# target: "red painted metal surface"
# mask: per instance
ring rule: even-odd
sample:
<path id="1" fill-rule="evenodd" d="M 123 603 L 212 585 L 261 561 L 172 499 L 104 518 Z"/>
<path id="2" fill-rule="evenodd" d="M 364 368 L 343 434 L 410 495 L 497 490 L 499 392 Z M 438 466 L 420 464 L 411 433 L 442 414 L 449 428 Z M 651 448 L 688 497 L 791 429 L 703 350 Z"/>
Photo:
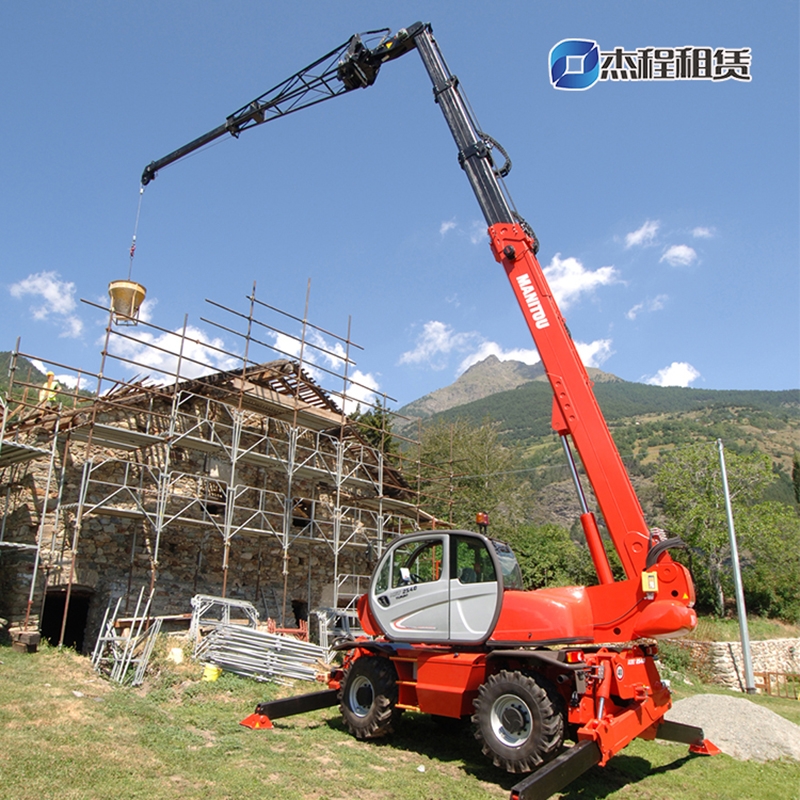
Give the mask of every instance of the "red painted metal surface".
<path id="1" fill-rule="evenodd" d="M 721 754 L 721 750 L 707 739 L 703 739 L 700 743 L 690 745 L 689 749 L 691 753 L 699 755 L 708 755 L 712 756 Z"/>
<path id="2" fill-rule="evenodd" d="M 533 242 L 519 225 L 498 224 L 489 228 L 492 249 L 497 260 L 503 265 L 538 351 L 554 393 L 554 424 L 558 433 L 569 433 L 582 461 L 607 527 L 628 578 L 637 578 L 644 567 L 648 546 L 648 530 L 640 504 L 592 390 L 592 385 L 533 250 Z"/>
<path id="3" fill-rule="evenodd" d="M 506 591 L 503 595 L 503 602 L 498 621 L 490 638 L 490 644 L 529 644 L 547 642 L 592 642 L 594 638 L 593 615 L 591 600 L 585 587 L 558 587 L 529 591 Z"/>
<path id="4" fill-rule="evenodd" d="M 268 716 L 262 714 L 254 713 L 241 720 L 239 724 L 250 729 L 273 729 L 274 725 Z"/>

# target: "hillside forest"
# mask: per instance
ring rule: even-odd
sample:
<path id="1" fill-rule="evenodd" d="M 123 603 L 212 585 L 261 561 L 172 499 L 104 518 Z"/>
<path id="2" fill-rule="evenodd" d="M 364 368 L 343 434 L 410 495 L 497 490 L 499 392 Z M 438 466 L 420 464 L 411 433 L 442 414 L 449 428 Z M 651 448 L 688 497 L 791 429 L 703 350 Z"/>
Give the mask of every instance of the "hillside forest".
<path id="1" fill-rule="evenodd" d="M 734 612 L 733 570 L 720 462 L 720 442 L 724 456 L 748 613 L 798 622 L 800 613 L 800 392 L 771 392 L 697 390 L 649 386 L 617 380 L 596 384 L 595 391 L 651 527 L 657 526 L 683 539 L 687 548 L 670 552 L 693 571 L 698 595 L 698 611 L 723 617 Z M 489 513 L 490 535 L 508 541 L 517 553 L 528 588 L 595 583 L 596 577 L 579 522 L 580 509 L 558 437 L 550 429 L 552 394 L 547 383 L 533 382 L 434 414 L 420 423 L 423 483 L 428 509 L 458 527 L 474 529 L 477 511 Z M 606 538 L 612 564 L 622 577 L 610 540 Z M 452 478 L 442 482 L 442 465 Z M 586 476 L 581 475 L 585 491 L 590 489 Z"/>

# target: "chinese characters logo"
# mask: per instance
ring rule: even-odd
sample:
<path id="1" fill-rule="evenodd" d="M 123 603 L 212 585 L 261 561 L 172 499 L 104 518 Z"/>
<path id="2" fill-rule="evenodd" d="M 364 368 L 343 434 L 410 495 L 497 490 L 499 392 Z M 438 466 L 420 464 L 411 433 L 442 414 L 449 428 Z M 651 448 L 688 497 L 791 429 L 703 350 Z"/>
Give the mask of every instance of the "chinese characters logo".
<path id="1" fill-rule="evenodd" d="M 549 57 L 550 81 L 554 88 L 565 90 L 586 90 L 599 81 L 709 80 L 720 81 L 731 79 L 743 81 L 751 81 L 751 48 L 719 48 L 688 46 L 669 48 L 648 47 L 626 52 L 621 46 L 608 51 L 601 51 L 597 42 L 591 40 L 567 39 L 560 42 L 551 49 Z"/>

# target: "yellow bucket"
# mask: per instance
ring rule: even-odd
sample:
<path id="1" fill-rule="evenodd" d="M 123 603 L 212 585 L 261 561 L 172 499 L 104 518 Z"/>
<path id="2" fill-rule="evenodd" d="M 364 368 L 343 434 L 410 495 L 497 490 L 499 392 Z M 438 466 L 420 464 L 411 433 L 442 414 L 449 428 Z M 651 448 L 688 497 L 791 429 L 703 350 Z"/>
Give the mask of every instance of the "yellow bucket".
<path id="1" fill-rule="evenodd" d="M 220 667 L 210 664 L 205 665 L 202 680 L 204 681 L 211 682 L 215 681 L 219 678 L 223 671 Z"/>

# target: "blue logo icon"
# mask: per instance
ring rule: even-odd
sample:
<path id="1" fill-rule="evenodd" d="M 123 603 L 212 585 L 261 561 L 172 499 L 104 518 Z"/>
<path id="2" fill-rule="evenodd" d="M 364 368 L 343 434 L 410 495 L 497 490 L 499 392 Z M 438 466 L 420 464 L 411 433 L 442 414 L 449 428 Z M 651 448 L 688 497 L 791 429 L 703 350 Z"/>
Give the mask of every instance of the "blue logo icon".
<path id="1" fill-rule="evenodd" d="M 585 90 L 594 85 L 599 79 L 600 69 L 599 47 L 596 41 L 589 40 L 565 39 L 556 44 L 551 50 L 549 55 L 550 75 L 551 82 L 554 88 L 568 90 Z"/>

